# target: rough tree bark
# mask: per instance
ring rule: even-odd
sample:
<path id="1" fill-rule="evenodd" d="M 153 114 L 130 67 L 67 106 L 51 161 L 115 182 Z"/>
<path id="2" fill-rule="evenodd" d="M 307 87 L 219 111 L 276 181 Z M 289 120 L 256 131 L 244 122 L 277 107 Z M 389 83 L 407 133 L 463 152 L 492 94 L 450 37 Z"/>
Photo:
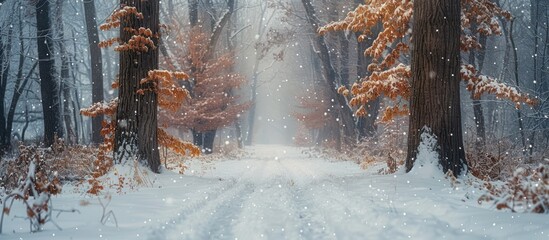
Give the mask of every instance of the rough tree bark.
<path id="1" fill-rule="evenodd" d="M 418 147 L 421 141 L 421 135 L 425 127 L 430 128 L 432 133 L 437 137 L 439 160 L 444 172 L 451 170 L 456 176 L 460 175 L 465 163 L 465 155 L 463 145 L 460 102 L 460 0 L 424 0 L 414 2 L 414 13 L 412 38 L 414 42 L 412 53 L 412 77 L 411 81 L 412 95 L 410 102 L 410 122 L 408 138 L 408 154 L 406 162 L 407 171 L 411 170 L 418 154 Z"/>
<path id="2" fill-rule="evenodd" d="M 87 34 L 89 47 L 91 68 L 92 96 L 92 102 L 99 102 L 104 101 L 102 61 L 101 50 L 98 45 L 99 41 L 99 36 L 96 15 L 95 0 L 84 0 L 83 2 Z M 99 115 L 92 119 L 92 135 L 91 139 L 92 143 L 97 144 L 101 143 L 103 139 L 100 133 L 102 126 L 103 115 Z"/>
<path id="3" fill-rule="evenodd" d="M 152 83 L 140 84 L 141 79 L 145 78 L 150 70 L 158 69 L 158 49 L 149 48 L 148 52 L 124 51 L 120 52 L 119 89 L 119 102 L 117 110 L 117 124 L 115 134 L 115 159 L 119 162 L 130 159 L 136 159 L 147 164 L 153 172 L 159 172 L 160 160 L 157 138 L 157 95 L 155 91 L 151 91 L 146 89 L 153 89 Z M 143 13 L 143 19 L 138 19 L 133 16 L 125 19 L 121 24 L 120 37 L 123 42 L 127 42 L 133 34 L 124 30 L 126 28 L 137 29 L 141 27 L 148 28 L 154 33 L 159 33 L 159 0 L 121 0 L 121 5 L 136 7 L 137 11 Z M 145 89 L 144 94 L 137 94 L 137 90 L 141 89 Z M 153 37 L 154 45 L 158 45 L 158 39 Z"/>
<path id="4" fill-rule="evenodd" d="M 51 146 L 55 140 L 55 136 L 59 137 L 63 137 L 63 130 L 61 116 L 61 107 L 58 82 L 54 76 L 55 72 L 54 64 L 52 36 L 52 28 L 50 14 L 50 5 L 49 0 L 37 0 L 35 4 L 37 29 L 37 42 L 39 61 L 40 89 L 41 89 L 42 104 L 44 120 L 44 142 L 45 146 Z"/>

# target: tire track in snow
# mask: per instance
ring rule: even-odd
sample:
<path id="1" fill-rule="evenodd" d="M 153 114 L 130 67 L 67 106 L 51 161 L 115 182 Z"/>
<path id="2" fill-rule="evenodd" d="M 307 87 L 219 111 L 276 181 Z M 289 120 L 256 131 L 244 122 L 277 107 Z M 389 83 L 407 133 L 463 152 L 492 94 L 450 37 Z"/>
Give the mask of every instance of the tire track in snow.
<path id="1" fill-rule="evenodd" d="M 234 226 L 237 222 L 237 217 L 242 210 L 245 201 L 255 190 L 255 186 L 250 183 L 241 183 L 239 187 L 239 191 L 234 194 L 235 195 L 219 198 L 215 201 L 220 200 L 218 205 L 212 204 L 212 210 L 209 216 L 202 217 L 200 215 L 192 217 L 194 224 L 188 226 L 187 223 L 183 223 L 185 228 L 200 228 L 200 226 L 206 226 L 199 232 L 194 232 L 198 235 L 183 235 L 183 239 L 234 239 Z M 208 212 L 204 213 L 208 215 Z M 198 220 L 194 218 L 199 218 Z M 225 199 L 229 198 L 229 200 Z"/>
<path id="2" fill-rule="evenodd" d="M 208 192 L 201 192 L 197 194 L 193 195 L 198 197 L 189 201 L 185 201 L 185 207 L 178 212 L 177 215 L 160 226 L 155 229 L 151 230 L 148 239 L 152 240 L 156 240 L 167 239 L 166 233 L 173 230 L 177 225 L 182 223 L 188 216 L 194 212 L 198 211 L 203 208 L 205 208 L 208 203 L 218 198 L 227 192 L 232 191 L 235 187 L 237 182 L 233 179 L 224 182 L 211 188 L 210 188 Z"/>
<path id="3" fill-rule="evenodd" d="M 360 199 L 360 201 L 351 198 L 346 191 L 342 191 L 337 185 L 333 183 L 334 179 L 326 179 L 310 185 L 302 189 L 303 200 L 310 205 L 310 211 L 315 213 L 324 217 L 326 226 L 331 226 L 327 233 L 331 239 L 340 239 L 344 236 L 353 239 L 359 239 L 364 238 L 364 228 L 366 227 L 367 219 L 372 219 L 372 213 L 367 211 L 363 206 L 368 203 L 368 198 Z"/>
<path id="4" fill-rule="evenodd" d="M 333 229 L 328 225 L 327 216 L 316 210 L 314 205 L 307 201 L 306 192 L 307 188 L 316 185 L 320 180 L 317 174 L 319 174 L 324 177 L 331 177 L 331 176 L 322 172 L 312 172 L 309 166 L 301 164 L 290 164 L 285 161 L 284 168 L 292 175 L 290 180 L 293 184 L 289 187 L 289 194 L 291 194 L 294 206 L 295 206 L 296 212 L 300 221 L 300 228 L 299 230 L 301 239 L 311 239 L 315 240 L 320 239 L 336 239 L 333 235 Z M 309 179 L 303 182 L 303 175 L 304 176 Z M 293 180 L 298 177 L 301 181 Z"/>
<path id="5" fill-rule="evenodd" d="M 301 223 L 299 231 L 302 239 L 335 239 L 331 233 L 333 233 L 332 228 L 328 227 L 327 220 L 325 216 L 314 210 L 314 206 L 307 201 L 304 193 L 304 189 L 293 186 L 290 191 L 293 196 L 293 200 L 296 207 L 296 211 Z"/>

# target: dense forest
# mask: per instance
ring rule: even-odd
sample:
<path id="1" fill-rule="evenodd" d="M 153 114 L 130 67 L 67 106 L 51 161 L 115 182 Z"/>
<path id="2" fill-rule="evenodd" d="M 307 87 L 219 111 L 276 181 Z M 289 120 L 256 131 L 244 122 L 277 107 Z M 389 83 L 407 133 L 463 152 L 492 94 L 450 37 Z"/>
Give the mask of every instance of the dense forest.
<path id="1" fill-rule="evenodd" d="M 187 0 L 0 0 L 0 202 L 3 206 L 0 235 L 4 224 L 15 234 L 10 212 L 20 212 L 32 232 L 60 229 L 55 213 L 79 212 L 77 208 L 62 210 L 51 207 L 58 197 L 64 203 L 97 200 L 103 211 L 100 222 L 104 226 L 124 210 L 124 203 L 108 212 L 109 202 L 119 194 L 152 189 L 143 199 L 168 193 L 153 188 L 192 191 L 176 184 L 173 173 L 197 188 L 195 196 L 200 196 L 200 187 L 218 189 L 192 178 L 197 176 L 228 183 L 212 193 L 220 202 L 214 208 L 231 216 L 230 203 L 243 192 L 227 193 L 240 188 L 252 197 L 255 190 L 289 187 L 291 195 L 313 205 L 303 190 L 320 186 L 314 180 L 318 173 L 338 194 L 361 193 L 341 201 L 352 204 L 353 198 L 366 200 L 371 197 L 363 187 L 372 179 L 388 184 L 387 191 L 397 191 L 386 176 L 421 179 L 416 188 L 435 189 L 440 180 L 424 181 L 425 175 L 442 178 L 445 185 L 467 200 L 485 216 L 502 212 L 549 213 L 549 8 L 547 0 Z M 239 223 L 207 218 L 189 207 L 180 214 L 203 218 L 208 224 L 190 228 L 175 226 L 186 239 L 229 238 L 259 236 L 259 229 L 240 232 Z M 311 222 L 319 221 L 328 227 L 293 234 L 289 228 L 287 235 L 260 234 L 269 238 L 312 239 L 336 237 L 337 228 L 323 217 L 323 209 L 339 210 L 331 204 L 312 213 L 291 212 Z M 155 228 L 148 236 L 152 239 L 172 239 L 176 238 Z M 442 237 L 410 230 L 401 234 L 430 239 Z M 262 168 L 251 175 L 236 171 L 245 161 L 247 169 Z M 400 191 L 414 201 L 414 184 Z M 342 238 L 361 239 L 352 230 L 339 233 Z M 545 229 L 527 236 L 542 240 L 549 232 Z M 346 212 L 368 215 L 363 209 L 344 206 Z M 352 188 L 335 182 L 355 181 L 363 183 Z M 489 238 L 507 237 L 496 231 L 488 231 Z M 332 195 L 319 189 L 313 194 Z M 130 230 L 117 237 L 128 238 Z M 425 170 L 433 163 L 435 172 Z"/>

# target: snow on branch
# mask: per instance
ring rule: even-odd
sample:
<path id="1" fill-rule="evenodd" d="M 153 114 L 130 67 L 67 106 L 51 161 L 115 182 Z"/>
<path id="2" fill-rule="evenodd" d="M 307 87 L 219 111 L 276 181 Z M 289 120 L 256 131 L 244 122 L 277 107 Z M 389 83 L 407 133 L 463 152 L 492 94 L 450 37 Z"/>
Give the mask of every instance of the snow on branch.
<path id="1" fill-rule="evenodd" d="M 101 115 L 106 115 L 111 116 L 115 114 L 118 103 L 118 98 L 115 98 L 108 102 L 97 102 L 86 108 L 82 108 L 80 111 L 81 114 L 85 116 L 91 117 L 95 117 Z"/>
<path id="2" fill-rule="evenodd" d="M 492 94 L 501 99 L 507 99 L 515 103 L 516 108 L 519 108 L 521 103 L 525 103 L 531 105 L 535 105 L 536 101 L 528 96 L 528 94 L 521 93 L 514 87 L 509 86 L 503 83 L 498 82 L 497 79 L 487 76 L 478 74 L 476 69 L 471 65 L 462 65 L 460 71 L 462 80 L 467 83 L 467 89 L 472 92 L 475 99 L 479 99 L 483 94 Z"/>

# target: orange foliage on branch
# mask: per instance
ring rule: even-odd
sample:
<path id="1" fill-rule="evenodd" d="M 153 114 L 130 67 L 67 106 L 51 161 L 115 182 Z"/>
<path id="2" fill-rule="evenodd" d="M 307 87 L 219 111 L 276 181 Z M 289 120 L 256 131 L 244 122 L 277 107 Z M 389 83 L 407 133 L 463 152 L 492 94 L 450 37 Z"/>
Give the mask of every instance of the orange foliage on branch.
<path id="1" fill-rule="evenodd" d="M 177 138 L 167 133 L 164 129 L 160 128 L 159 127 L 158 132 L 159 144 L 165 146 L 170 146 L 169 148 L 175 152 L 181 155 L 185 155 L 189 154 L 191 156 L 199 156 L 201 151 L 197 147 L 190 143 L 182 142 Z"/>
<path id="2" fill-rule="evenodd" d="M 113 12 L 106 20 L 104 24 L 99 25 L 100 30 L 105 31 L 117 28 L 119 28 L 121 24 L 121 19 L 126 18 L 128 18 L 134 16 L 138 19 L 143 19 L 143 14 L 139 12 L 136 8 L 137 7 L 127 6 L 122 6 L 122 7 L 115 10 Z"/>
<path id="3" fill-rule="evenodd" d="M 125 51 L 147 52 L 151 49 L 155 49 L 156 47 L 152 39 L 153 37 L 158 38 L 159 34 L 155 34 L 148 28 L 140 27 L 139 29 L 135 29 L 126 27 L 123 30 L 132 34 L 133 35 L 128 42 L 122 42 L 119 37 L 108 39 L 99 43 L 99 46 L 103 48 L 110 47 L 116 43 L 120 44 L 113 49 L 119 52 Z M 121 8 L 117 9 L 107 18 L 105 23 L 100 25 L 99 27 L 102 31 L 106 31 L 119 28 L 122 20 L 127 20 L 133 17 L 137 19 L 143 19 L 143 14 L 139 12 L 135 7 L 127 6 L 122 6 Z"/>
<path id="4" fill-rule="evenodd" d="M 151 49 L 155 49 L 156 47 L 153 41 L 150 37 L 146 37 L 141 35 L 133 35 L 127 43 L 123 43 L 118 46 L 115 47 L 114 50 L 120 52 L 126 51 L 143 52 L 148 52 L 150 48 Z"/>
<path id="5" fill-rule="evenodd" d="M 100 133 L 103 138 L 103 143 L 99 145 L 99 151 L 96 159 L 93 164 L 94 165 L 94 169 L 92 173 L 92 178 L 88 181 L 92 187 L 87 193 L 96 194 L 103 188 L 96 179 L 107 173 L 113 165 L 113 158 L 107 153 L 111 152 L 114 146 L 114 142 L 115 126 L 114 117 L 116 113 L 118 104 L 118 98 L 116 98 L 107 103 L 105 102 L 94 103 L 90 107 L 81 109 L 80 113 L 85 116 L 92 117 L 96 117 L 100 115 L 104 115 L 108 118 L 102 122 L 102 128 Z"/>
<path id="6" fill-rule="evenodd" d="M 399 115 L 405 115 L 407 107 L 401 103 L 401 99 L 409 100 L 411 87 L 409 81 L 411 74 L 409 66 L 400 63 L 401 58 L 410 52 L 410 40 L 412 31 L 411 21 L 413 14 L 413 0 L 368 0 L 349 13 L 346 18 L 340 21 L 331 23 L 318 29 L 320 34 L 325 34 L 331 31 L 351 31 L 360 33 L 357 41 L 361 42 L 373 34 L 375 28 L 381 24 L 382 28 L 370 47 L 363 53 L 370 56 L 375 60 L 367 67 L 371 75 L 354 84 L 350 92 L 345 88 L 340 88 L 339 93 L 347 95 L 352 92 L 351 105 L 358 108 L 357 115 L 366 115 L 365 107 L 361 107 L 374 100 L 382 95 L 386 96 L 393 102 L 394 106 L 386 109 L 383 121 L 391 120 L 390 116 Z M 489 0 L 461 0 L 462 11 L 461 16 L 462 35 L 461 40 L 461 50 L 466 51 L 482 47 L 473 34 L 478 33 L 485 35 L 501 35 L 502 31 L 498 17 L 509 20 L 512 15 Z M 533 100 L 516 89 L 499 82 L 494 78 L 479 75 L 473 66 L 465 65 L 462 69 L 462 79 L 467 82 L 468 89 L 474 92 L 474 96 L 478 97 L 483 94 L 494 94 L 499 98 L 509 99 L 519 106 L 521 103 L 534 104 Z M 474 25 L 476 29 L 471 29 Z"/>
<path id="7" fill-rule="evenodd" d="M 189 96 L 189 92 L 185 89 L 176 85 L 178 85 L 177 80 L 186 80 L 190 77 L 186 73 L 180 72 L 172 72 L 165 70 L 153 70 L 148 72 L 148 77 L 141 80 L 139 84 L 143 85 L 149 82 L 153 82 L 154 89 L 141 89 L 137 91 L 140 94 L 144 94 L 144 91 L 154 91 L 158 93 L 158 106 L 163 109 L 166 109 L 172 111 L 177 111 Z"/>
<path id="8" fill-rule="evenodd" d="M 245 111 L 249 108 L 250 102 L 238 103 L 239 96 L 232 94 L 232 90 L 241 86 L 245 81 L 244 77 L 231 71 L 234 64 L 234 58 L 232 54 L 228 53 L 214 58 L 208 59 L 208 46 L 209 40 L 207 34 L 197 28 L 192 30 L 189 39 L 181 35 L 176 36 L 177 41 L 182 45 L 187 45 L 186 51 L 178 49 L 173 49 L 175 56 L 182 56 L 174 59 L 179 65 L 184 67 L 186 72 L 190 72 L 190 84 L 188 85 L 192 96 L 187 102 L 174 112 L 162 111 L 161 118 L 162 123 L 203 132 L 212 130 L 226 126 L 233 122 Z"/>

